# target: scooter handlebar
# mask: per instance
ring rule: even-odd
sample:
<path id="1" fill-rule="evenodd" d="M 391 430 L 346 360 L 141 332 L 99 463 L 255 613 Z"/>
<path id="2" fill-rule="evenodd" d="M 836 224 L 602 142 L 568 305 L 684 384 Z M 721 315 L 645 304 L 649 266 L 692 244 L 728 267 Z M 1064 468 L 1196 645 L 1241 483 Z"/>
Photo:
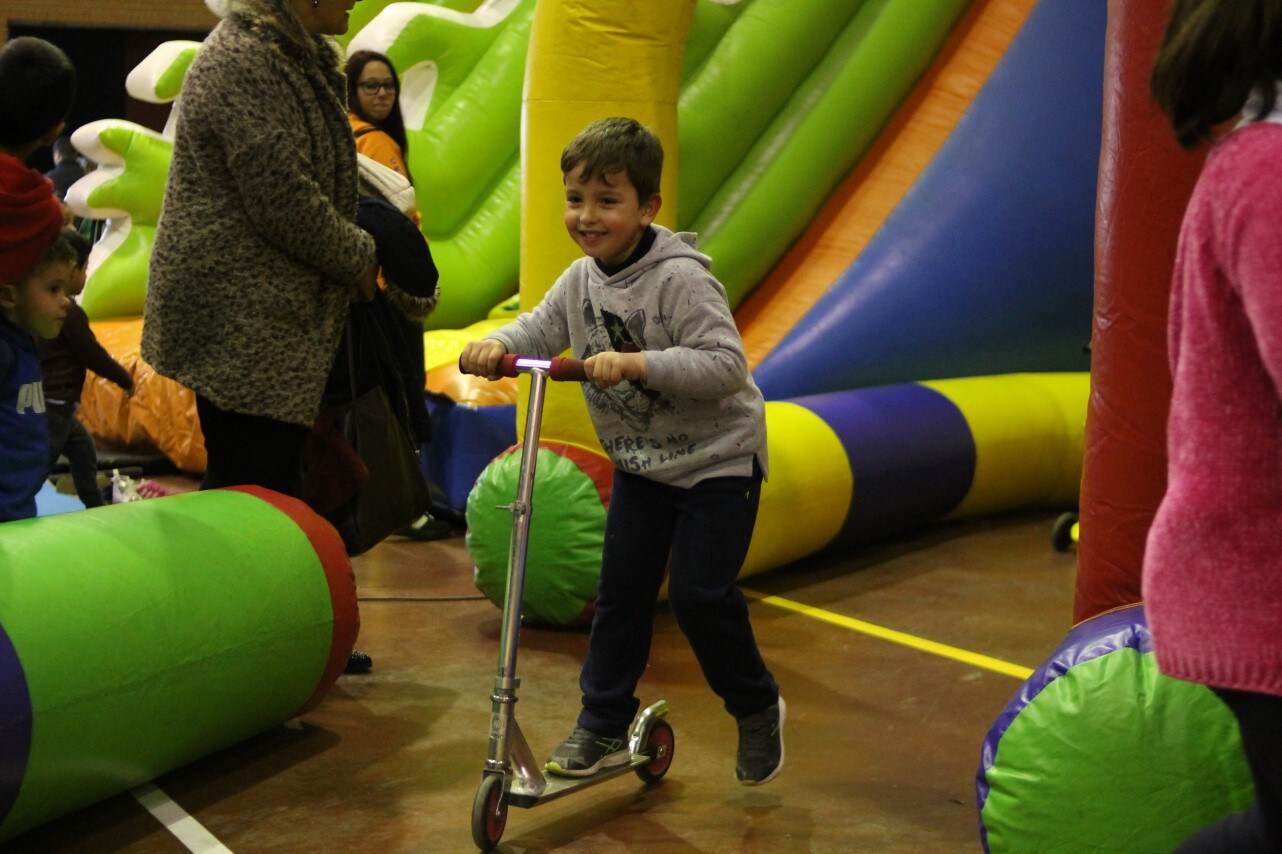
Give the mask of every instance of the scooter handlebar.
<path id="1" fill-rule="evenodd" d="M 502 357 L 499 367 L 499 373 L 504 376 L 513 377 L 536 368 L 546 369 L 550 379 L 556 381 L 571 381 L 584 382 L 588 380 L 584 367 L 583 360 L 559 356 L 548 359 L 539 359 L 511 354 Z"/>

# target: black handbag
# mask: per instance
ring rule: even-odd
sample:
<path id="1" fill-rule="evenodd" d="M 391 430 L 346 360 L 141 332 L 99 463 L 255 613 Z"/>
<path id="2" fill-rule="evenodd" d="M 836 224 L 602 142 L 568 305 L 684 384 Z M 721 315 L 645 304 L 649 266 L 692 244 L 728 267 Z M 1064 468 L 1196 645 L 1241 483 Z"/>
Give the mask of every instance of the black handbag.
<path id="1" fill-rule="evenodd" d="M 349 318 L 345 343 L 349 393 L 337 398 L 330 395 L 308 441 L 308 465 L 304 480 L 304 500 L 336 527 L 350 556 L 361 554 L 396 531 L 406 527 L 427 511 L 431 499 L 420 466 L 418 449 L 410 437 L 411 425 L 408 404 L 399 385 L 390 385 L 402 406 L 394 407 L 387 383 L 377 382 L 363 386 L 358 382 L 357 358 L 362 343 L 352 335 L 353 322 Z M 348 456 L 342 448 L 349 445 L 354 454 Z M 373 372 L 387 376 L 386 369 Z"/>

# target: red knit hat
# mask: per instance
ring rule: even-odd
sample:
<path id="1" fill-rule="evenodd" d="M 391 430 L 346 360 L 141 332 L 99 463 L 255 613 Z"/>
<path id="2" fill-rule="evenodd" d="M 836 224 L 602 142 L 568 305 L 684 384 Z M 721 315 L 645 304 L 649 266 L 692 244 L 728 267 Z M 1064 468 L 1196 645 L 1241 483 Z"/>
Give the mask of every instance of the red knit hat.
<path id="1" fill-rule="evenodd" d="M 0 154 L 0 285 L 17 283 L 26 277 L 59 238 L 63 227 L 63 212 L 50 181 L 12 156 Z"/>

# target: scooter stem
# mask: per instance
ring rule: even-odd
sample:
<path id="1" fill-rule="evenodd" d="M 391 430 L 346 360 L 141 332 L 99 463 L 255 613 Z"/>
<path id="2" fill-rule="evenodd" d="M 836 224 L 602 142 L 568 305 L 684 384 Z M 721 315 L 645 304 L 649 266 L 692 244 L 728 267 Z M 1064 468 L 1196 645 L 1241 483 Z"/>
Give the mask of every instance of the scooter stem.
<path id="1" fill-rule="evenodd" d="M 546 369 L 530 369 L 531 387 L 521 457 L 516 500 L 506 507 L 513 515 L 513 531 L 509 554 L 499 658 L 493 700 L 495 716 L 490 739 L 490 764 L 507 768 L 511 753 L 509 735 L 515 726 L 514 707 L 519 680 L 516 676 L 517 655 L 525 569 L 542 408 L 548 374 Z"/>

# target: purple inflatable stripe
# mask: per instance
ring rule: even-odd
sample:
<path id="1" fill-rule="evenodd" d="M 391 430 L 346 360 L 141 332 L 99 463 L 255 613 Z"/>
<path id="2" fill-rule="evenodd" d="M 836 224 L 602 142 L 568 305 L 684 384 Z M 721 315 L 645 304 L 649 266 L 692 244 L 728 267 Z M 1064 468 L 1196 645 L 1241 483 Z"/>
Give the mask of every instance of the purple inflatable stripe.
<path id="1" fill-rule="evenodd" d="M 797 398 L 788 401 L 814 412 L 830 427 L 841 442 L 850 463 L 854 479 L 853 501 L 842 530 L 829 546 L 851 546 L 900 533 L 940 519 L 963 500 L 972 486 L 976 457 L 972 431 L 956 404 L 937 391 L 922 385 L 904 384 Z"/>
<path id="2" fill-rule="evenodd" d="M 0 825 L 4 822 L 17 799 L 27 769 L 32 739 L 32 711 L 29 692 L 24 672 L 14 647 L 2 625 L 0 625 Z"/>
<path id="3" fill-rule="evenodd" d="M 1074 627 L 1055 651 L 1024 683 L 999 714 L 983 742 L 980 767 L 976 777 L 976 787 L 978 810 L 981 817 L 990 789 L 986 774 L 993 765 L 1001 739 L 1016 717 L 1050 684 L 1075 666 L 1123 649 L 1133 649 L 1142 655 L 1152 653 L 1152 642 L 1142 604 L 1103 613 Z"/>

